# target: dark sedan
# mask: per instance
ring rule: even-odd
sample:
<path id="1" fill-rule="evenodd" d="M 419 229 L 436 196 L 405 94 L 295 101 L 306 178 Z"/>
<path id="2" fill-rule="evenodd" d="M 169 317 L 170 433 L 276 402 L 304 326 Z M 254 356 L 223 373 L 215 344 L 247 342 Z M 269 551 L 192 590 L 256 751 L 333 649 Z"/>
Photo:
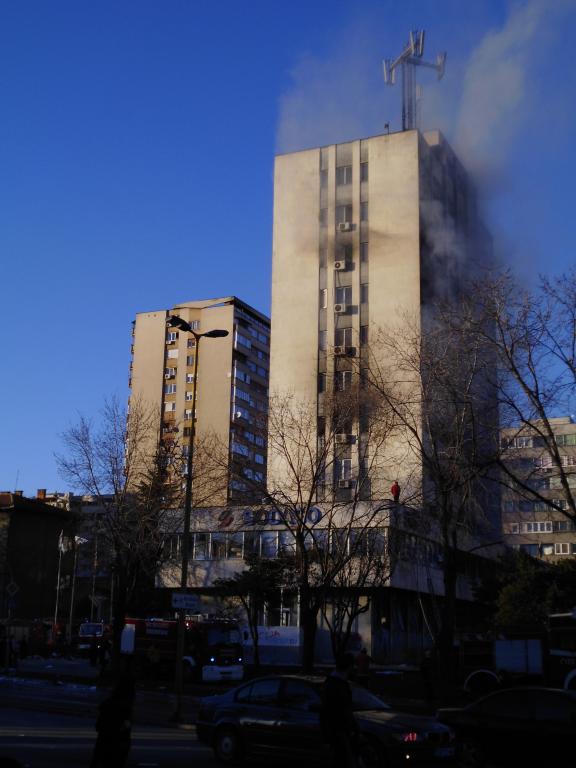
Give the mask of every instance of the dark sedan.
<path id="1" fill-rule="evenodd" d="M 488 765 L 538 765 L 550 767 L 574 766 L 576 751 L 576 692 L 558 689 L 534 688 L 507 689 L 495 692 L 463 708 L 440 709 L 437 714 L 439 720 L 455 730 L 458 746 L 460 764 L 472 768 Z"/>
<path id="2" fill-rule="evenodd" d="M 237 763 L 247 756 L 258 755 L 305 760 L 305 765 L 315 762 L 326 763 L 330 758 L 329 750 L 322 737 L 320 725 L 321 693 L 322 679 L 302 676 L 275 676 L 254 680 L 218 696 L 213 696 L 202 700 L 197 722 L 197 737 L 212 747 L 217 758 L 224 763 Z M 394 711 L 380 699 L 359 687 L 353 686 L 353 704 L 359 735 L 359 748 L 366 768 L 376 768 L 425 762 L 445 764 L 455 756 L 451 730 L 432 718 L 411 715 Z"/>

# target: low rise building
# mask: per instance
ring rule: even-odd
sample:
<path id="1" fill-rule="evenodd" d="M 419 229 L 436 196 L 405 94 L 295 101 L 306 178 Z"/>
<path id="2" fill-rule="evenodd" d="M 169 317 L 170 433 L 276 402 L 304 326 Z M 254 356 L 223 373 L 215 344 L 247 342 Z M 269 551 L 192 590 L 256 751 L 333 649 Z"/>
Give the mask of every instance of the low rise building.
<path id="1" fill-rule="evenodd" d="M 503 537 L 507 545 L 538 558 L 556 561 L 566 557 L 576 555 L 576 519 L 569 500 L 576 496 L 576 424 L 570 416 L 549 419 L 555 447 L 550 444 L 550 439 L 542 422 L 535 421 L 529 426 L 520 429 L 508 428 L 502 431 L 501 442 L 504 459 L 513 477 L 503 472 L 502 513 Z"/>

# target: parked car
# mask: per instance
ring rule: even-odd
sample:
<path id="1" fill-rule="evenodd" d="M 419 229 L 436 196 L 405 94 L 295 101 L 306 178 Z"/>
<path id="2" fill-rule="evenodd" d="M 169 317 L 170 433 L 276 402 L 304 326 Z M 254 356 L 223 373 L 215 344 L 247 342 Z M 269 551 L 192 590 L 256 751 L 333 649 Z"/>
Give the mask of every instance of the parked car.
<path id="1" fill-rule="evenodd" d="M 505 689 L 492 693 L 465 707 L 440 709 L 437 714 L 438 719 L 455 730 L 460 765 L 476 768 L 486 765 L 541 765 L 547 768 L 573 765 L 576 752 L 576 692 L 559 689 L 536 687 Z"/>
<path id="2" fill-rule="evenodd" d="M 216 758 L 223 763 L 232 764 L 257 754 L 275 758 L 283 757 L 303 760 L 305 766 L 315 762 L 324 763 L 331 758 L 328 746 L 323 740 L 320 724 L 322 678 L 303 676 L 273 676 L 256 679 L 220 695 L 202 699 L 197 721 L 197 737 L 213 748 Z M 455 751 L 452 731 L 432 718 L 397 712 L 379 698 L 357 686 L 352 686 L 354 711 L 359 733 L 359 748 L 366 768 L 413 764 L 420 762 L 445 764 L 453 758 Z"/>

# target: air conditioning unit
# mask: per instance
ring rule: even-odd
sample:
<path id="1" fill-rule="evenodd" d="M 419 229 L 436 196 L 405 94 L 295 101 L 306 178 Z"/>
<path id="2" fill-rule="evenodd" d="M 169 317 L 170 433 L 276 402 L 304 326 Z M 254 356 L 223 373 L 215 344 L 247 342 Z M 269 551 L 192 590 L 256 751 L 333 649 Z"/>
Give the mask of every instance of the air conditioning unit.
<path id="1" fill-rule="evenodd" d="M 351 488 L 354 484 L 354 480 L 353 479 L 343 480 L 345 479 L 342 479 L 338 480 L 338 488 L 343 489 Z"/>
<path id="2" fill-rule="evenodd" d="M 347 232 L 352 231 L 352 223 L 350 222 L 342 222 L 338 223 L 338 231 L 343 232 Z"/>
<path id="3" fill-rule="evenodd" d="M 171 373 L 165 373 L 164 378 L 167 379 L 171 379 L 175 377 L 175 374 Z"/>
<path id="4" fill-rule="evenodd" d="M 340 261 L 335 261 L 334 265 L 334 269 L 337 271 L 342 271 L 347 269 L 347 264 L 345 260 L 338 260 Z"/>
<path id="5" fill-rule="evenodd" d="M 348 444 L 350 441 L 350 436 L 346 433 L 339 433 L 335 434 L 335 442 L 338 444 Z"/>
<path id="6" fill-rule="evenodd" d="M 342 346 L 335 346 L 334 349 L 334 355 L 337 356 L 345 356 L 346 354 L 346 347 Z"/>
<path id="7" fill-rule="evenodd" d="M 340 303 L 334 305 L 334 312 L 337 314 L 341 314 L 346 313 L 347 309 L 347 305 L 342 303 Z"/>

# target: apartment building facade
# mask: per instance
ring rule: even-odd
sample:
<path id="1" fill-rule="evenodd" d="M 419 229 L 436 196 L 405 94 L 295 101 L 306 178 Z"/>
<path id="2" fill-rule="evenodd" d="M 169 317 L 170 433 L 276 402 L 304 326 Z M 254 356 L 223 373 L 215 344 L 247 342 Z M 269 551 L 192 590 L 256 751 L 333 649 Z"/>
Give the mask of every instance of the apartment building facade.
<path id="1" fill-rule="evenodd" d="M 392 330 L 408 317 L 420 328 L 426 327 L 428 309 L 437 298 L 457 296 L 464 281 L 491 258 L 491 241 L 478 215 L 474 189 L 453 151 L 439 132 L 406 131 L 278 156 L 276 160 L 274 210 L 272 300 L 271 393 L 292 393 L 298 400 L 316 403 L 320 440 L 332 391 L 351 390 L 374 354 L 373 343 L 380 330 Z M 370 479 L 370 498 L 387 499 L 394 479 L 404 486 L 407 479 L 423 488 L 424 479 L 416 458 L 408 456 L 398 441 L 391 440 L 377 449 L 385 454 L 381 461 L 370 462 L 382 469 Z M 340 498 L 353 497 L 356 483 L 364 479 L 360 449 L 367 444 L 360 415 L 350 426 L 350 438 L 345 446 L 339 446 L 334 476 L 326 480 Z M 269 456 L 270 480 L 279 485 L 286 470 L 281 456 Z M 497 528 L 499 509 L 489 510 Z"/>
<path id="2" fill-rule="evenodd" d="M 250 486 L 265 482 L 267 458 L 265 439 L 251 428 L 255 421 L 265 419 L 268 403 L 270 324 L 267 317 L 234 296 L 208 300 L 185 302 L 165 310 L 137 313 L 133 326 L 130 372 L 130 402 L 139 401 L 158 414 L 158 430 L 151 442 L 151 451 L 158 439 L 176 441 L 187 456 L 193 415 L 193 404 L 196 404 L 196 440 L 210 434 L 229 453 L 229 462 L 238 461 L 242 471 L 230 476 L 226 489 L 219 490 L 212 503 L 245 502 L 250 495 Z M 194 381 L 196 341 L 193 335 L 167 326 L 167 319 L 172 315 L 178 315 L 200 334 L 216 329 L 229 331 L 225 338 L 208 338 L 199 341 L 198 382 Z"/>
<path id="3" fill-rule="evenodd" d="M 550 561 L 557 561 L 576 555 L 576 524 L 570 510 L 569 499 L 561 481 L 561 474 L 565 476 L 572 499 L 576 498 L 576 424 L 570 415 L 549 419 L 561 463 L 551 453 L 546 432 L 541 422 L 535 421 L 532 425 L 519 429 L 508 428 L 502 431 L 501 446 L 504 453 L 504 459 L 525 487 L 513 483 L 506 474 L 503 478 L 505 488 L 502 495 L 502 529 L 505 543 L 512 548 L 521 550 L 534 557 Z M 539 499 L 534 496 L 532 489 L 537 492 Z"/>

